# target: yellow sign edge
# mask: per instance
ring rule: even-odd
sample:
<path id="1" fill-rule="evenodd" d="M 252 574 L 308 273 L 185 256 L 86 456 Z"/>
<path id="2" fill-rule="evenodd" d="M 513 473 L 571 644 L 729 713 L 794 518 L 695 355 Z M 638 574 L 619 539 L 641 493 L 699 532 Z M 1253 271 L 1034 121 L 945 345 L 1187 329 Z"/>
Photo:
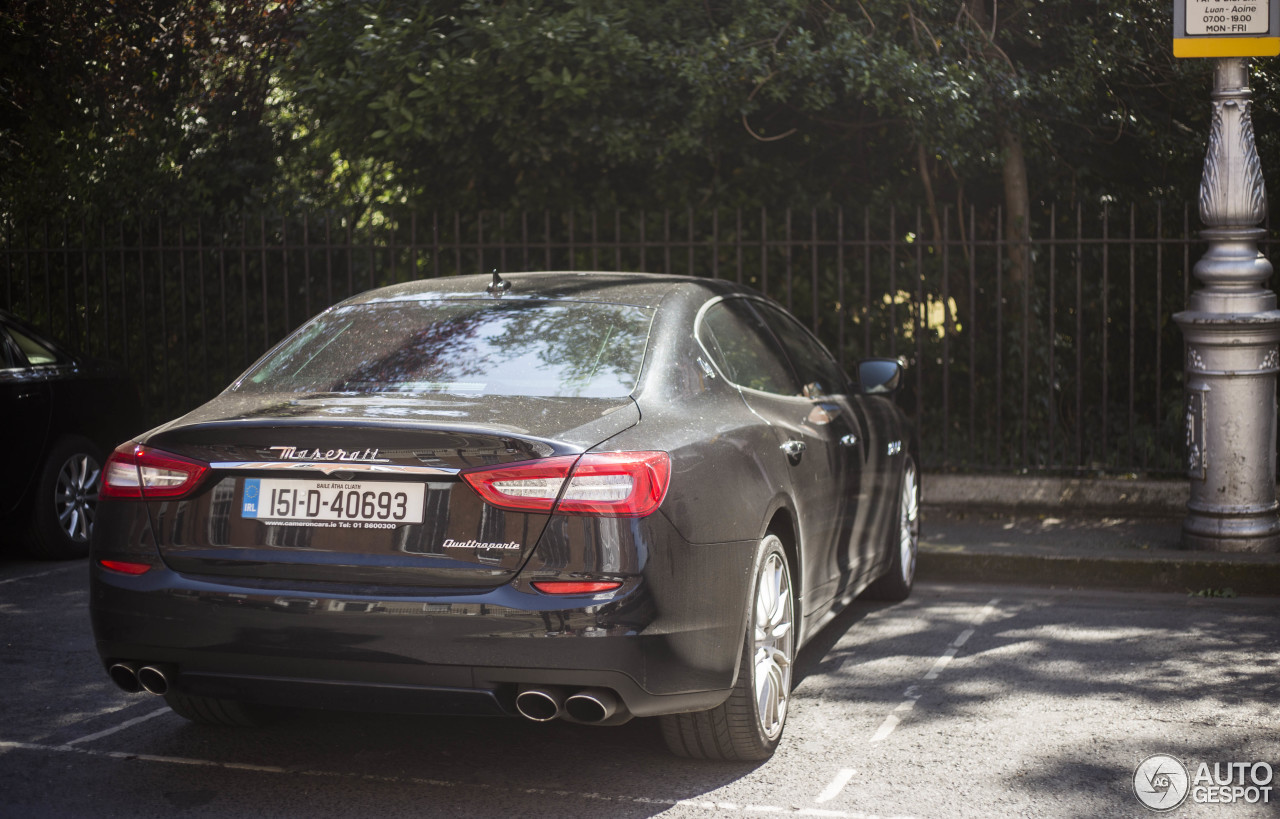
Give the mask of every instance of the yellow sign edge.
<path id="1" fill-rule="evenodd" d="M 1174 57 L 1185 58 L 1212 57 L 1267 57 L 1280 55 L 1280 36 L 1268 37 L 1175 37 L 1173 44 Z"/>

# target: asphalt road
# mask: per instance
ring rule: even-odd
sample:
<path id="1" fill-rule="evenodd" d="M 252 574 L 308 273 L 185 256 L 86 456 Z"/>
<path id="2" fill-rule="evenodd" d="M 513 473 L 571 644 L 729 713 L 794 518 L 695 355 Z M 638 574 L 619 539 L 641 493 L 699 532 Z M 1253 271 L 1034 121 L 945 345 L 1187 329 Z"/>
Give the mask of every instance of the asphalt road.
<path id="1" fill-rule="evenodd" d="M 1270 803 L 1184 804 L 1174 816 L 1280 817 L 1280 600 L 1104 592 L 1069 592 L 1015 587 L 925 585 L 905 604 L 856 603 L 801 654 L 787 735 L 778 754 L 764 765 L 710 764 L 672 758 L 644 720 L 611 729 L 507 720 L 385 717 L 300 713 L 265 731 L 199 728 L 168 712 L 159 698 L 115 690 L 97 663 L 88 623 L 84 565 L 0 560 L 0 816 L 528 817 L 885 816 L 1149 816 L 1132 790 L 1135 767 L 1152 754 L 1171 754 L 1196 773 L 1199 763 L 1266 762 L 1276 770 Z"/>

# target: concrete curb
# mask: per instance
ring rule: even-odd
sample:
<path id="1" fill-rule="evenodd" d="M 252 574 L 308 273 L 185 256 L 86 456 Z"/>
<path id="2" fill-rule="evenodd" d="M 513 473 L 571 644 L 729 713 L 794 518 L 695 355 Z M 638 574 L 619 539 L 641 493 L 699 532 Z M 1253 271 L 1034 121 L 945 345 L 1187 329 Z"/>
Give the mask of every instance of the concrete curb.
<path id="1" fill-rule="evenodd" d="M 1206 558 L 1196 553 L 1160 552 L 1139 556 L 1106 556 L 999 554 L 975 552 L 921 551 L 916 575 L 921 581 L 942 582 L 976 582 L 1073 588 L 1078 587 L 1140 590 L 1218 596 L 1227 591 L 1240 596 L 1280 596 L 1280 560 L 1267 555 L 1214 555 Z"/>
<path id="2" fill-rule="evenodd" d="M 1179 517 L 1185 515 L 1189 494 L 1189 483 L 1184 480 L 1164 480 L 1109 478 L 1061 478 L 1030 476 L 967 475 L 927 473 L 921 478 L 924 501 L 930 505 L 976 509 L 1000 509 L 1012 511 L 1045 511 L 1060 512 L 1083 511 L 1104 514 L 1122 514 L 1148 516 Z"/>
<path id="3" fill-rule="evenodd" d="M 1280 596 L 1280 554 L 1251 554 L 1186 551 L 1176 548 L 1191 489 L 1187 480 L 1093 478 L 925 473 L 922 489 L 926 509 L 934 507 L 943 515 L 937 525 L 948 530 L 941 542 L 922 543 L 917 570 L 919 580 L 935 582 L 975 582 L 1072 588 L 1128 589 L 1187 594 Z M 1009 523 L 1033 517 L 1087 520 L 1098 526 L 1066 540 Z M 950 514 L 969 522 L 990 518 L 1003 522 L 988 529 L 948 523 Z M 1154 548 L 1134 548 L 1133 537 L 1145 542 L 1152 529 L 1164 535 L 1149 541 Z M 1115 523 L 1131 526 L 1126 537 Z"/>

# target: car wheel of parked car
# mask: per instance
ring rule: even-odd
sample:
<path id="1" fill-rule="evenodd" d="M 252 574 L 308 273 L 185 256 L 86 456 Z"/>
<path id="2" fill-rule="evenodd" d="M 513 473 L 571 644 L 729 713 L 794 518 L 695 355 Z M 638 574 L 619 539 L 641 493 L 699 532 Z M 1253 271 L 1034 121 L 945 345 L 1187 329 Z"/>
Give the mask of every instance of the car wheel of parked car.
<path id="1" fill-rule="evenodd" d="M 890 533 L 891 564 L 888 572 L 869 587 L 865 593 L 864 598 L 896 601 L 906 599 L 912 590 L 917 562 L 920 530 L 918 474 L 913 460 L 908 456 L 904 468 L 898 503 L 898 524 Z"/>
<path id="2" fill-rule="evenodd" d="M 796 643 L 794 595 L 788 562 L 780 540 L 771 533 L 763 539 L 757 568 L 741 663 L 736 683 L 728 700 L 710 711 L 662 716 L 662 728 L 665 741 L 672 752 L 685 757 L 726 760 L 764 760 L 772 755 L 781 739 L 788 708 Z"/>
<path id="3" fill-rule="evenodd" d="M 226 699 L 198 696 L 186 695 L 170 691 L 164 695 L 165 702 L 172 711 L 187 720 L 197 724 L 242 727 L 259 727 L 271 722 L 272 711 L 268 708 Z"/>
<path id="4" fill-rule="evenodd" d="M 61 560 L 85 557 L 88 553 L 94 516 L 98 500 L 99 478 L 103 458 L 97 447 L 86 439 L 76 436 L 67 436 L 55 444 L 38 476 L 30 530 L 26 545 L 28 553 L 37 558 Z"/>

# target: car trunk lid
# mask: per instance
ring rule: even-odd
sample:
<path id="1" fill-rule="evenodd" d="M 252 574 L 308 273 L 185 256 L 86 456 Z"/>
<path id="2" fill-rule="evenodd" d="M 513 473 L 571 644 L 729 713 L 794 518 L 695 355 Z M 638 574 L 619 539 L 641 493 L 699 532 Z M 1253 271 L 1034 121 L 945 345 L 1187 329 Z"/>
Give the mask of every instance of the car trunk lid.
<path id="1" fill-rule="evenodd" d="M 299 581 L 363 586 L 492 587 L 512 579 L 536 544 L 549 516 L 494 508 L 486 504 L 457 476 L 462 469 L 580 453 L 636 423 L 640 416 L 632 399 L 411 397 L 396 396 L 225 396 L 145 437 L 144 445 L 211 465 L 195 493 L 176 501 L 150 501 L 148 508 L 165 564 L 184 574 L 235 578 L 248 584 Z"/>

